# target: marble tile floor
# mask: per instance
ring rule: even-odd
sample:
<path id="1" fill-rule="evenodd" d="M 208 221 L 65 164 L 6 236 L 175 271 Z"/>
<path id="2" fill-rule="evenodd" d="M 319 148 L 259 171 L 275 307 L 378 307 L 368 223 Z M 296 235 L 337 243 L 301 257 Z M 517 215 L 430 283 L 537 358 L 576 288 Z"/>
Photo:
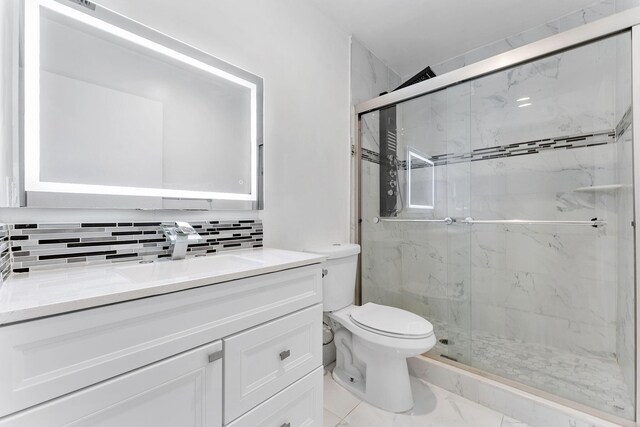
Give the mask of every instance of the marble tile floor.
<path id="1" fill-rule="evenodd" d="M 527 424 L 518 421 L 438 387 L 412 377 L 412 387 L 416 404 L 411 411 L 400 414 L 390 413 L 363 402 L 335 382 L 332 377 L 330 370 L 334 367 L 329 365 L 329 369 L 324 375 L 324 427 L 476 427 L 527 427 Z"/>
<path id="2" fill-rule="evenodd" d="M 446 346 L 439 342 L 432 351 L 436 354 L 450 355 L 465 363 L 482 370 L 525 384 L 624 418 L 630 418 L 634 411 L 631 394 L 628 390 L 623 378 L 621 370 L 613 354 L 610 358 L 576 354 L 563 350 L 534 343 L 500 337 L 484 332 L 474 331 L 472 345 L 468 345 L 468 334 L 448 330 L 443 323 L 435 325 L 437 337 L 455 336 L 454 343 Z M 470 354 L 471 351 L 471 363 L 462 353 Z"/>

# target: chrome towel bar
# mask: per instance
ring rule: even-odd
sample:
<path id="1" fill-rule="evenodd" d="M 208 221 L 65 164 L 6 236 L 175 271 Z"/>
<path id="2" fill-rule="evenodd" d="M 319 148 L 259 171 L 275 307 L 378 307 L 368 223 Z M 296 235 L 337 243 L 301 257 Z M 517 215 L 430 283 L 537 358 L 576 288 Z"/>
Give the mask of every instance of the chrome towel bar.
<path id="1" fill-rule="evenodd" d="M 595 218 L 585 221 L 569 220 L 563 221 L 541 220 L 524 220 L 520 219 L 506 220 L 479 220 L 469 217 L 462 219 L 453 219 L 449 217 L 442 219 L 421 219 L 399 218 L 383 218 L 375 217 L 372 219 L 373 223 L 386 222 L 403 222 L 426 223 L 442 223 L 448 225 L 455 223 L 470 224 L 468 225 L 479 224 L 491 224 L 534 225 L 569 225 L 598 227 L 605 226 L 607 221 Z"/>

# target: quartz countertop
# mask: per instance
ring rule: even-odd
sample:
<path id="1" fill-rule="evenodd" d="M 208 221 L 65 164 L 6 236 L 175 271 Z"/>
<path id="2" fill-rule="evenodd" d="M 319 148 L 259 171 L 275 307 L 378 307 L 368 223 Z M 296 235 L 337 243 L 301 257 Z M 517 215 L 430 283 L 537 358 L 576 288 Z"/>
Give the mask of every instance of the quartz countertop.
<path id="1" fill-rule="evenodd" d="M 136 299 L 265 274 L 322 262 L 326 258 L 320 255 L 266 248 L 230 251 L 222 254 L 178 260 L 163 259 L 148 263 L 128 262 L 14 274 L 0 286 L 0 325 L 22 321 Z"/>

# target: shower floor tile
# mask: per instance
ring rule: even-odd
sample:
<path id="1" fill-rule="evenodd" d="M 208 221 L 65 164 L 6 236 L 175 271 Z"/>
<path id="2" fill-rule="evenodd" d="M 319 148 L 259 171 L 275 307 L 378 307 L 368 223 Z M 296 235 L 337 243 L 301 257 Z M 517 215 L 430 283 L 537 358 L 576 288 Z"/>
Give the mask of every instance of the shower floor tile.
<path id="1" fill-rule="evenodd" d="M 437 338 L 456 336 L 455 341 L 445 345 L 439 342 L 431 352 L 452 357 L 465 364 L 571 400 L 603 411 L 629 419 L 634 413 L 631 395 L 628 390 L 617 362 L 614 356 L 608 358 L 573 354 L 567 351 L 541 345 L 496 336 L 482 332 L 474 332 L 471 347 L 462 332 L 444 333 L 451 330 L 443 324 L 433 321 Z M 470 362 L 463 354 L 469 354 L 469 349 L 471 353 Z"/>

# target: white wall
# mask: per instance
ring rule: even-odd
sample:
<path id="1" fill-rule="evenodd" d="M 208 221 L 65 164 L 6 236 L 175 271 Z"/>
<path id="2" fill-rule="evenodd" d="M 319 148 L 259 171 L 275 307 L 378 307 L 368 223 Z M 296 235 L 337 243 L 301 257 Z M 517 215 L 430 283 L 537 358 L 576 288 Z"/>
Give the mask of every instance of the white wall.
<path id="1" fill-rule="evenodd" d="M 265 224 L 265 245 L 300 250 L 312 244 L 347 241 L 349 234 L 349 38 L 322 14 L 303 2 L 293 0 L 251 1 L 221 1 L 199 0 L 180 2 L 169 0 L 102 0 L 102 4 L 262 77 L 265 85 L 265 210 L 260 214 Z M 208 218 L 230 215 L 218 212 L 156 212 L 91 210 L 30 210 L 0 209 L 0 221 L 57 221 L 121 217 L 140 218 Z M 242 212 L 240 216 L 251 217 L 252 212 Z"/>

